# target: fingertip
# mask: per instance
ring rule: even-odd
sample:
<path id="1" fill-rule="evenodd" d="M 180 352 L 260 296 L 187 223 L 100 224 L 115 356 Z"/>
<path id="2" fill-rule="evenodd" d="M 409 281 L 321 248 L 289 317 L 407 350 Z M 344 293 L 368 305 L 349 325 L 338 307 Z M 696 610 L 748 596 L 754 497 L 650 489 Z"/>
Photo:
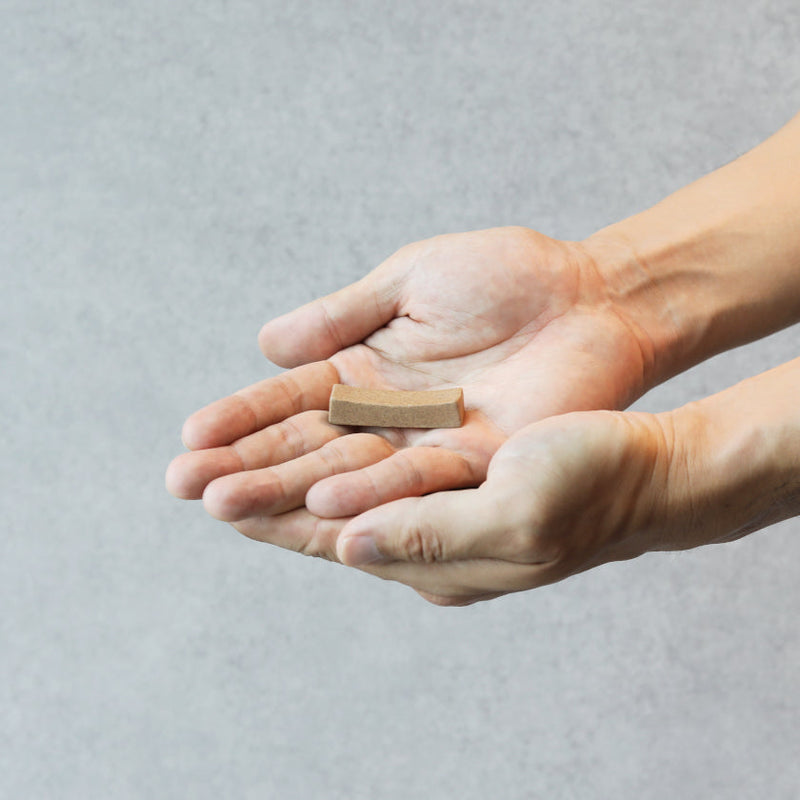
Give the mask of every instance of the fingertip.
<path id="1" fill-rule="evenodd" d="M 379 550 L 373 537 L 369 533 L 344 537 L 340 536 L 337 542 L 336 553 L 340 562 L 346 566 L 357 567 L 373 564 L 385 563 L 390 560 Z"/>
<path id="2" fill-rule="evenodd" d="M 209 437 L 205 426 L 201 420 L 196 419 L 192 416 L 184 422 L 181 431 L 181 441 L 187 450 L 204 450 L 208 447 L 212 447 L 217 444 Z"/>
<path id="3" fill-rule="evenodd" d="M 271 320 L 263 325 L 258 336 L 259 347 L 264 355 L 276 365 L 286 369 L 290 369 L 319 360 L 325 359 L 337 349 L 330 347 L 323 333 L 319 331 L 318 315 L 315 311 L 315 303 L 309 303 L 288 313 Z"/>
<path id="4" fill-rule="evenodd" d="M 214 433 L 220 429 L 224 429 L 228 424 L 227 416 L 233 416 L 219 413 L 224 410 L 223 401 L 217 401 L 200 409 L 187 418 L 182 427 L 181 436 L 182 443 L 190 452 L 215 447 L 225 443 L 219 433 Z"/>
<path id="5" fill-rule="evenodd" d="M 282 346 L 282 339 L 280 331 L 282 317 L 277 318 L 269 321 L 263 325 L 258 335 L 258 344 L 263 355 L 273 363 L 283 368 L 291 368 L 298 365 L 295 360 L 290 357 Z"/>
<path id="6" fill-rule="evenodd" d="M 198 426 L 195 420 L 195 414 L 186 419 L 182 427 L 181 434 L 181 440 L 184 446 L 189 450 L 195 450 L 201 448 Z"/>
<path id="7" fill-rule="evenodd" d="M 227 522 L 237 521 L 241 517 L 238 513 L 238 505 L 230 490 L 230 482 L 223 477 L 211 481 L 204 489 L 202 495 L 203 506 L 209 515 L 219 520 Z"/>
<path id="8" fill-rule="evenodd" d="M 186 454 L 181 454 L 172 460 L 168 466 L 165 475 L 165 486 L 168 492 L 177 498 L 182 499 L 198 499 L 199 495 L 194 494 L 192 483 L 186 469 L 185 458 Z"/>
<path id="9" fill-rule="evenodd" d="M 263 325 L 260 330 L 257 337 L 258 345 L 264 356 L 270 359 L 269 346 L 269 341 L 270 343 L 268 327 L 270 323 L 268 322 Z"/>
<path id="10" fill-rule="evenodd" d="M 176 457 L 167 468 L 166 480 L 168 491 L 182 499 L 200 499 L 206 486 L 215 479 L 241 471 L 243 465 L 240 457 L 230 448 L 214 448 L 187 452 Z"/>
<path id="11" fill-rule="evenodd" d="M 182 440 L 187 449 L 194 451 L 214 448 L 226 445 L 253 432 L 258 426 L 258 421 L 252 408 L 237 393 L 228 397 L 215 401 L 193 413 L 184 423 L 181 434 Z"/>
<path id="12" fill-rule="evenodd" d="M 305 505 L 310 512 L 317 516 L 325 518 L 338 518 L 352 516 L 364 510 L 357 502 L 357 498 L 348 486 L 347 475 L 325 478 L 314 484 L 306 494 Z"/>
<path id="13" fill-rule="evenodd" d="M 368 509 L 350 519 L 341 530 L 337 542 L 337 557 L 347 566 L 358 566 L 368 563 L 377 563 L 376 550 L 382 561 L 390 561 L 396 555 L 393 540 L 396 523 L 404 517 L 419 500 L 418 498 L 406 498 Z"/>
<path id="14" fill-rule="evenodd" d="M 326 359 L 343 349 L 359 342 L 389 321 L 395 312 L 397 300 L 395 284 L 389 283 L 390 289 L 381 291 L 386 284 L 386 274 L 379 278 L 377 269 L 358 281 L 331 294 L 312 301 L 266 323 L 258 335 L 259 346 L 266 357 L 281 367 L 288 368 Z"/>
<path id="15" fill-rule="evenodd" d="M 308 491 L 305 498 L 305 507 L 313 514 L 319 517 L 334 518 L 341 515 L 336 513 L 337 507 L 335 493 L 326 486 L 328 480 L 322 480 L 311 487 Z"/>

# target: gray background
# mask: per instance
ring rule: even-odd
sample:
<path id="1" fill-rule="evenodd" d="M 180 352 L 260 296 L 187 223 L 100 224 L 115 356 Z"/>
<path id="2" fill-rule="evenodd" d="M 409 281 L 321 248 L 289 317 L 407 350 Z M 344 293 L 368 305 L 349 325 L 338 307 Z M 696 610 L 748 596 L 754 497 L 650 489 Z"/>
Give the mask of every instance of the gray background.
<path id="1" fill-rule="evenodd" d="M 612 564 L 558 585 L 464 609 L 436 609 L 402 586 L 252 542 L 163 490 L 163 468 L 180 449 L 179 426 L 191 410 L 278 370 L 263 361 L 254 340 L 262 321 L 357 278 L 403 243 L 437 233 L 504 224 L 526 224 L 554 236 L 576 238 L 638 210 L 755 145 L 800 109 L 800 8 L 795 0 L 491 2 L 332 2 L 108 0 L 0 0 L 0 268 L 2 272 L 2 527 L 0 567 L 0 796 L 12 798 L 675 798 L 796 798 L 800 784 L 798 716 L 800 685 L 800 521 L 791 521 L 733 544 Z M 682 404 L 797 355 L 798 328 L 707 362 L 642 399 L 637 408 L 660 409 Z"/>

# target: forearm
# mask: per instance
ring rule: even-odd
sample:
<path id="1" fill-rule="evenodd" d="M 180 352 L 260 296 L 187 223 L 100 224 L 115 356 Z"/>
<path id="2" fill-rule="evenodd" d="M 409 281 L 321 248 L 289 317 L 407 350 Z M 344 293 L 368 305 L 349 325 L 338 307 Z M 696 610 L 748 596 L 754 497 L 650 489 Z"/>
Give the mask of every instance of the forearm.
<path id="1" fill-rule="evenodd" d="M 740 158 L 679 191 L 648 210 L 603 229 L 583 242 L 604 277 L 614 304 L 640 336 L 645 362 L 645 384 L 650 387 L 717 353 L 764 336 L 800 320 L 800 114 L 778 133 Z"/>
<path id="2" fill-rule="evenodd" d="M 672 532 L 658 549 L 671 549 L 699 544 L 732 540 L 800 513 L 800 362 L 798 358 L 719 393 L 659 416 L 673 443 L 665 498 L 672 510 L 663 515 Z M 685 543 L 683 535 L 695 540 Z"/>

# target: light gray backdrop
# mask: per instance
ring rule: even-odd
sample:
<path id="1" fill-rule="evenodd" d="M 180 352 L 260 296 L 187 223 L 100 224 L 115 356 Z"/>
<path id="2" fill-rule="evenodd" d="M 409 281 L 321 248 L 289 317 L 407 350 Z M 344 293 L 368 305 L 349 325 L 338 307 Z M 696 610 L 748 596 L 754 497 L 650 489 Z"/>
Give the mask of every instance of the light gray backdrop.
<path id="1" fill-rule="evenodd" d="M 552 587 L 460 610 L 431 607 L 406 588 L 246 540 L 163 489 L 163 469 L 178 451 L 181 420 L 197 407 L 278 370 L 263 361 L 254 340 L 262 321 L 353 280 L 408 241 L 443 232 L 514 223 L 572 239 L 638 210 L 755 145 L 800 109 L 800 8 L 796 0 L 498 2 L 203 0 L 0 0 L 0 268 L 2 272 L 2 527 L 0 569 L 0 796 L 11 798 L 333 798 L 384 800 L 407 798 L 796 798 L 800 781 L 798 718 L 800 683 L 800 521 L 789 522 L 734 544 L 613 564 Z M 709 393 L 798 354 L 798 328 L 708 362 L 646 397 L 637 407 L 661 410 Z"/>

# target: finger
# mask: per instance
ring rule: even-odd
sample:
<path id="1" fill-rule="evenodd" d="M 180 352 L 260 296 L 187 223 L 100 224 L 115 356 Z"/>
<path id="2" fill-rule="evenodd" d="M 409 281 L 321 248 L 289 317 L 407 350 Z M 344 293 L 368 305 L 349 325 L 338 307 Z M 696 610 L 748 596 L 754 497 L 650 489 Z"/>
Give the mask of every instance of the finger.
<path id="1" fill-rule="evenodd" d="M 347 520 L 332 520 L 317 518 L 303 507 L 277 516 L 265 517 L 253 517 L 233 523 L 233 527 L 248 538 L 304 554 L 336 561 L 336 543 L 337 537 Z"/>
<path id="2" fill-rule="evenodd" d="M 243 469 L 242 461 L 232 447 L 222 447 L 179 454 L 168 466 L 165 481 L 167 490 L 175 497 L 188 500 L 199 499 L 206 485 L 217 477 L 235 472 Z"/>
<path id="3" fill-rule="evenodd" d="M 349 521 L 341 531 L 336 548 L 338 560 L 349 566 L 355 566 L 380 578 L 403 583 L 437 605 L 465 605 L 504 594 L 526 590 L 562 579 L 566 575 L 557 553 L 530 558 L 528 536 L 520 537 L 516 519 L 510 526 L 508 502 L 495 493 L 488 493 L 485 486 L 478 489 L 438 493 L 419 498 L 408 498 L 380 506 Z"/>
<path id="4" fill-rule="evenodd" d="M 522 564 L 485 558 L 444 563 L 430 564 L 395 562 L 384 565 L 367 565 L 360 569 L 382 579 L 395 581 L 411 587 L 430 601 L 438 605 L 465 605 L 506 594 L 537 588 L 566 578 L 570 574 L 557 562 L 548 562 L 540 564 Z"/>
<path id="5" fill-rule="evenodd" d="M 342 563 L 352 566 L 397 561 L 431 564 L 489 556 L 492 544 L 500 530 L 497 520 L 502 518 L 499 514 L 491 512 L 486 492 L 479 489 L 467 489 L 458 491 L 440 492 L 422 497 L 400 499 L 372 509 L 353 519 L 343 531 L 338 546 L 338 554 Z"/>
<path id="6" fill-rule="evenodd" d="M 395 269 L 388 260 L 357 282 L 334 293 L 313 301 L 264 325 L 259 335 L 259 344 L 264 354 L 273 362 L 284 367 L 291 367 L 328 358 L 343 348 L 361 341 L 394 317 L 398 304 L 399 289 Z"/>
<path id="7" fill-rule="evenodd" d="M 340 380 L 336 369 L 329 362 L 315 362 L 265 380 L 243 389 L 228 397 L 214 402 L 191 415 L 184 424 L 182 434 L 183 443 L 192 450 L 223 446 L 263 428 L 304 411 L 314 409 L 328 409 L 331 387 Z"/>
<path id="8" fill-rule="evenodd" d="M 478 560 L 474 561 L 430 565 L 395 562 L 384 566 L 366 566 L 363 570 L 383 579 L 397 581 L 413 588 L 428 601 L 440 606 L 462 606 L 515 591 L 522 591 L 561 579 L 565 576 L 546 565 L 525 565 Z M 303 507 L 277 516 L 269 517 L 252 517 L 232 524 L 235 529 L 249 538 L 306 555 L 338 562 L 337 541 L 348 519 L 325 519 L 317 517 Z"/>
<path id="9" fill-rule="evenodd" d="M 327 413 L 323 411 L 308 411 L 285 420 L 241 439 L 228 446 L 192 451 L 181 454 L 172 461 L 167 470 L 166 479 L 167 490 L 180 499 L 199 499 L 208 483 L 221 476 L 241 471 L 259 469 L 276 465 L 312 452 L 332 440 L 347 433 L 347 429 L 329 424 Z"/>
<path id="10" fill-rule="evenodd" d="M 371 434 L 353 434 L 335 439 L 313 452 L 274 467 L 225 475 L 209 483 L 203 493 L 203 504 L 210 515 L 225 521 L 238 521 L 251 516 L 277 515 L 304 505 L 306 493 L 315 482 L 340 472 L 361 468 L 391 455 L 393 448 L 384 438 Z"/>
<path id="11" fill-rule="evenodd" d="M 485 477 L 486 463 L 477 463 L 477 459 L 442 447 L 420 447 L 405 448 L 385 459 L 359 470 L 336 475 L 318 482 L 310 488 L 305 502 L 309 510 L 318 516 L 331 518 L 354 516 L 376 506 L 404 497 L 414 497 L 442 490 L 478 485 Z"/>
<path id="12" fill-rule="evenodd" d="M 371 509 L 354 518 L 344 530 L 339 543 L 339 556 L 343 563 L 354 566 L 371 563 L 398 561 L 429 564 L 475 559 L 497 559 L 527 564 L 549 561 L 558 556 L 558 537 L 541 535 L 535 499 L 521 494 L 509 480 L 498 486 L 490 481 L 475 489 L 440 492 L 417 498 L 404 498 Z"/>

